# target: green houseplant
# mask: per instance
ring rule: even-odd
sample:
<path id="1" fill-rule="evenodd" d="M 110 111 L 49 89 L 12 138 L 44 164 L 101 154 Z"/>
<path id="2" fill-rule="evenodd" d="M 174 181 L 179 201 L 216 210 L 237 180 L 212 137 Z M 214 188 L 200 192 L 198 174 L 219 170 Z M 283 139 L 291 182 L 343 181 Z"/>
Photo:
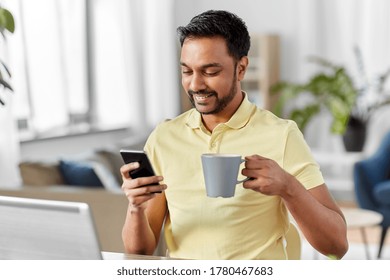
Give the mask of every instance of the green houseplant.
<path id="1" fill-rule="evenodd" d="M 6 33 L 7 31 L 11 33 L 13 33 L 15 29 L 15 25 L 14 20 L 12 13 L 8 10 L 0 6 L 0 32 L 3 38 L 4 43 L 6 39 Z M 9 91 L 13 91 L 12 87 L 11 86 L 7 80 L 7 76 L 9 78 L 11 77 L 11 73 L 6 65 L 0 57 L 0 84 L 4 89 L 8 89 Z M 5 105 L 4 101 L 0 98 L 0 103 L 1 105 Z"/>
<path id="2" fill-rule="evenodd" d="M 361 150 L 364 144 L 366 127 L 369 120 L 374 111 L 380 107 L 385 105 L 390 104 L 390 95 L 383 89 L 387 79 L 390 75 L 390 69 L 370 80 L 366 75 L 361 54 L 359 49 L 355 47 L 355 52 L 358 64 L 359 77 L 362 82 L 360 86 L 356 86 L 352 78 L 345 67 L 333 64 L 325 59 L 311 56 L 310 61 L 316 63 L 322 67 L 323 71 L 315 74 L 305 83 L 296 83 L 281 81 L 272 87 L 270 91 L 280 93 L 280 97 L 278 102 L 274 108 L 274 113 L 277 115 L 289 118 L 294 120 L 303 132 L 311 119 L 323 109 L 328 110 L 332 117 L 332 121 L 330 131 L 335 134 L 339 134 L 344 136 L 344 142 L 347 150 L 354 151 Z M 308 95 L 307 102 L 302 106 L 293 109 L 285 116 L 283 110 L 288 102 L 302 95 Z M 348 147 L 348 139 L 346 139 L 350 134 L 350 128 L 360 131 L 358 135 L 355 134 L 350 137 L 356 140 L 361 140 L 362 143 Z M 371 98 L 366 98 L 369 94 Z"/>
<path id="3" fill-rule="evenodd" d="M 287 117 L 294 120 L 303 132 L 311 119 L 323 108 L 327 109 L 331 114 L 333 118 L 331 129 L 331 133 L 342 134 L 345 132 L 347 122 L 355 102 L 358 91 L 354 85 L 351 78 L 344 67 L 332 64 L 322 58 L 311 57 L 310 61 L 318 63 L 324 67 L 326 71 L 318 73 L 313 76 L 305 83 L 295 83 L 283 81 L 278 83 L 272 87 L 272 92 L 280 92 L 280 97 L 278 102 L 275 107 L 274 111 L 277 115 L 282 116 L 285 104 L 293 99 L 305 94 L 310 96 L 308 103 L 301 107 L 292 109 Z"/>

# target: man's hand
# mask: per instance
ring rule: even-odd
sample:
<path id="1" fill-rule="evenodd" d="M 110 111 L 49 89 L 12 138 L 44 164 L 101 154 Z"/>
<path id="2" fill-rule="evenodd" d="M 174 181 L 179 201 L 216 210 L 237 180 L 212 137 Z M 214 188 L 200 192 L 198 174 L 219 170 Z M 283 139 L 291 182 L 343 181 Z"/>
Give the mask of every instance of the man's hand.
<path id="1" fill-rule="evenodd" d="M 278 195 L 282 197 L 286 195 L 288 191 L 289 183 L 292 176 L 284 170 L 273 160 L 256 155 L 254 155 L 245 157 L 245 167 L 242 171 L 243 175 L 248 177 L 252 179 L 243 183 L 243 187 L 247 189 L 251 189 L 266 195 Z"/>
<path id="2" fill-rule="evenodd" d="M 123 182 L 122 187 L 121 187 L 128 199 L 130 204 L 133 209 L 145 209 L 148 201 L 156 196 L 155 192 L 159 192 L 164 190 L 168 187 L 163 184 L 158 183 L 163 180 L 163 177 L 159 176 L 142 177 L 134 179 L 131 178 L 129 172 L 140 167 L 138 162 L 134 162 L 122 166 L 120 170 L 122 176 Z"/>

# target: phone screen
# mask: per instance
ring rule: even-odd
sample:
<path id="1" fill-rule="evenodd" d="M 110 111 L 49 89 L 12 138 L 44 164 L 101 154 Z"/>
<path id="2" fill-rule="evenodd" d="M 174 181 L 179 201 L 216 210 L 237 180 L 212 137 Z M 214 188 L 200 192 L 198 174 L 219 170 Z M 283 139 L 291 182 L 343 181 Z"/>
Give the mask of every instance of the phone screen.
<path id="1" fill-rule="evenodd" d="M 138 169 L 130 171 L 130 174 L 131 178 L 147 177 L 156 175 L 155 174 L 155 173 L 146 153 L 142 151 L 120 150 L 120 153 L 125 163 L 138 162 L 139 162 L 140 166 Z"/>
<path id="2" fill-rule="evenodd" d="M 145 152 L 141 151 L 140 151 L 121 150 L 120 152 L 123 159 L 125 163 L 137 162 L 141 165 L 140 166 L 139 168 L 130 172 L 130 174 L 132 178 L 145 177 L 154 176 L 155 174 L 152 167 L 150 162 Z"/>

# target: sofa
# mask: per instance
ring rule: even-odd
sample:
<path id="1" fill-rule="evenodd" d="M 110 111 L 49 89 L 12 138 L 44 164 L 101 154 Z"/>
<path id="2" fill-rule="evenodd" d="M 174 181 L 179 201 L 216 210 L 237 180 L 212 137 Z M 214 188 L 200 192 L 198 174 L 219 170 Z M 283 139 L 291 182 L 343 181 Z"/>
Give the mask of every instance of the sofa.
<path id="1" fill-rule="evenodd" d="M 120 149 L 142 150 L 144 145 L 144 138 L 136 141 L 122 141 L 111 146 L 92 149 L 79 154 L 71 155 L 62 155 L 52 159 L 41 159 L 25 160 L 18 164 L 23 185 L 15 188 L 0 189 L 0 196 L 9 196 L 67 201 L 85 202 L 90 206 L 94 219 L 102 251 L 117 252 L 124 252 L 121 234 L 127 211 L 128 201 L 120 188 L 122 181 L 119 170 L 123 163 L 119 153 Z M 155 255 L 165 255 L 165 248 L 162 241 L 161 246 L 156 250 Z"/>
<path id="2" fill-rule="evenodd" d="M 120 149 L 138 150 L 142 150 L 144 145 L 145 138 L 131 140 L 124 140 L 106 147 L 102 147 L 91 149 L 75 154 L 59 155 L 54 158 L 30 159 L 25 159 L 19 163 L 20 174 L 24 186 L 49 186 L 62 185 L 86 188 L 95 188 L 93 189 L 103 188 L 108 191 L 112 190 L 115 191 L 119 189 L 122 182 L 120 171 L 120 167 L 123 165 L 123 161 L 119 153 Z"/>

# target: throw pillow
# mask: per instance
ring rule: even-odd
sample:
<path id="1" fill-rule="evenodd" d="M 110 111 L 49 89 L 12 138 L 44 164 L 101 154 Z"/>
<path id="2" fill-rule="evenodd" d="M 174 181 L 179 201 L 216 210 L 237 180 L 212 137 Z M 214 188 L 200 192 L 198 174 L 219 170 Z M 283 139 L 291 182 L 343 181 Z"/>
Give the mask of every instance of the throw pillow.
<path id="1" fill-rule="evenodd" d="M 24 185 L 36 186 L 65 185 L 65 181 L 59 169 L 58 162 L 37 162 L 28 161 L 22 162 L 19 165 L 20 174 Z"/>
<path id="2" fill-rule="evenodd" d="M 67 161 L 88 163 L 93 169 L 95 173 L 104 187 L 105 188 L 111 190 L 120 190 L 120 186 L 119 182 L 121 182 L 121 177 L 117 178 L 119 174 L 120 176 L 119 169 L 116 173 L 112 161 L 103 154 L 98 153 L 100 152 L 94 150 L 90 150 L 76 155 L 68 156 L 61 159 Z"/>
<path id="3" fill-rule="evenodd" d="M 121 190 L 121 186 L 116 178 L 110 170 L 106 168 L 106 166 L 98 162 L 93 162 L 92 164 L 96 175 L 102 183 L 105 189 L 112 191 L 116 191 Z"/>
<path id="4" fill-rule="evenodd" d="M 381 204 L 381 206 L 389 207 L 390 205 L 390 180 L 386 180 L 388 181 L 384 181 L 375 185 L 373 190 L 374 198 L 375 200 Z"/>
<path id="5" fill-rule="evenodd" d="M 60 160 L 60 170 L 67 184 L 76 186 L 93 187 L 103 187 L 102 183 L 95 173 L 92 163 L 88 162 L 82 162 L 66 160 Z"/>
<path id="6" fill-rule="evenodd" d="M 122 177 L 120 171 L 121 167 L 124 163 L 120 155 L 119 150 L 107 149 L 100 149 L 102 150 L 97 150 L 96 153 L 110 162 L 110 169 L 117 182 L 122 182 Z"/>

